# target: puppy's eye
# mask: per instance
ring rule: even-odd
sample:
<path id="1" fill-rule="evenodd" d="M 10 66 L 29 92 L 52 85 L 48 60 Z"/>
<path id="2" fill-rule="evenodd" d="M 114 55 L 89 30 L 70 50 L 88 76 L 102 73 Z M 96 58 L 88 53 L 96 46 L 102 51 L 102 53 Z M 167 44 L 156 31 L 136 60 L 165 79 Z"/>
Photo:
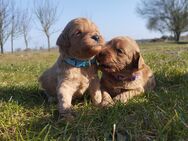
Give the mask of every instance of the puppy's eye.
<path id="1" fill-rule="evenodd" d="M 82 32 L 80 31 L 76 31 L 74 34 L 74 35 L 79 36 L 80 36 Z"/>
<path id="2" fill-rule="evenodd" d="M 123 49 L 121 49 L 117 48 L 116 50 L 118 54 L 123 54 L 124 53 Z"/>

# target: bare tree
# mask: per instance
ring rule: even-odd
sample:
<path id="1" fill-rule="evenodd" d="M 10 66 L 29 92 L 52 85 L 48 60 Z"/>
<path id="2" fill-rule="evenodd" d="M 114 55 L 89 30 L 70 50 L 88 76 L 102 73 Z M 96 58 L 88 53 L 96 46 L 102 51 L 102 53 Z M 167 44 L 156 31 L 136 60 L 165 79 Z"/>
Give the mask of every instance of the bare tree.
<path id="1" fill-rule="evenodd" d="M 56 31 L 52 30 L 52 26 L 54 25 L 57 20 L 57 5 L 54 5 L 54 3 L 49 1 L 50 0 L 45 0 L 43 1 L 42 2 L 42 3 L 37 5 L 35 2 L 34 6 L 35 4 L 35 14 L 40 24 L 41 24 L 42 30 L 45 34 L 47 38 L 48 44 L 48 51 L 50 51 L 50 38 L 51 34 L 55 32 Z"/>
<path id="2" fill-rule="evenodd" d="M 14 2 L 15 1 L 11 1 L 11 29 L 10 33 L 11 41 L 11 50 L 12 54 L 14 51 L 14 46 L 13 48 L 14 43 L 13 43 L 15 38 L 19 37 L 20 34 L 21 36 L 21 26 L 19 25 L 21 25 L 20 21 L 21 23 L 20 18 L 21 18 L 20 15 L 21 14 L 17 7 L 16 6 Z"/>
<path id="3" fill-rule="evenodd" d="M 28 10 L 23 10 L 22 14 L 23 12 L 21 19 L 21 29 L 24 39 L 26 49 L 30 48 L 28 46 L 28 36 L 29 32 L 31 29 L 31 16 Z"/>
<path id="4" fill-rule="evenodd" d="M 148 21 L 147 25 L 148 29 L 153 30 L 160 31 L 161 33 L 168 32 L 172 33 L 174 35 L 174 39 L 178 42 L 180 38 L 181 34 L 181 33 L 186 32 L 188 31 L 188 1 L 186 0 L 142 0 L 137 9 L 138 14 L 142 17 L 148 19 Z"/>
<path id="5" fill-rule="evenodd" d="M 10 5 L 9 1 L 1 0 L 0 1 L 0 42 L 1 54 L 5 53 L 4 52 L 4 45 L 8 38 L 9 38 L 10 34 L 10 19 L 11 21 L 10 12 Z"/>

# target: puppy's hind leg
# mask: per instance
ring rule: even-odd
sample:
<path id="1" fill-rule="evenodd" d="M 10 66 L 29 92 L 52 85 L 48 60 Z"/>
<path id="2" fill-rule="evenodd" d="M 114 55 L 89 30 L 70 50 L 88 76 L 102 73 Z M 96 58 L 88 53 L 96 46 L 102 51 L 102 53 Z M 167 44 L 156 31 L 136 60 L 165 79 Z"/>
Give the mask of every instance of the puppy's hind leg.
<path id="1" fill-rule="evenodd" d="M 49 103 L 54 103 L 56 100 L 57 102 L 56 97 L 56 86 L 57 84 L 55 74 L 51 74 L 49 73 L 51 69 L 46 70 L 39 78 L 38 81 L 40 85 L 41 90 L 43 91 L 42 93 Z"/>
<path id="2" fill-rule="evenodd" d="M 119 94 L 112 99 L 117 102 L 118 101 L 123 102 L 121 103 L 125 103 L 130 99 L 131 99 L 136 96 L 141 95 L 144 91 L 144 89 L 140 88 L 137 89 L 128 91 L 127 91 L 120 94 Z"/>
<path id="3" fill-rule="evenodd" d="M 53 103 L 57 102 L 57 98 L 49 94 L 45 91 L 44 92 L 44 93 L 47 99 L 48 103 Z"/>

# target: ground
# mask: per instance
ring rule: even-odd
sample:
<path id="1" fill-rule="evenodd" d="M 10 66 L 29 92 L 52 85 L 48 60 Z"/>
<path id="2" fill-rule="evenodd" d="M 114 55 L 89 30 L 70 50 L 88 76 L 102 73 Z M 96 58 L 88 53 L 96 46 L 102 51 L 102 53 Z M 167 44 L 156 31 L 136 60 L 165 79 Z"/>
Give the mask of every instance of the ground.
<path id="1" fill-rule="evenodd" d="M 146 43 L 140 45 L 142 53 L 147 64 L 151 67 L 155 74 L 157 83 L 157 86 L 154 92 L 146 93 L 129 101 L 126 105 L 118 103 L 113 107 L 106 109 L 101 109 L 93 107 L 87 96 L 84 98 L 84 102 L 75 104 L 74 108 L 76 111 L 76 117 L 73 121 L 69 122 L 64 121 L 58 118 L 57 104 L 50 104 L 46 102 L 44 96 L 39 88 L 37 80 L 38 76 L 47 68 L 54 63 L 58 55 L 58 51 L 46 52 L 39 52 L 21 53 L 0 55 L 0 140 L 11 140 L 20 141 L 24 140 L 33 141 L 53 141 L 57 140 L 62 141 L 75 140 L 75 138 L 79 141 L 100 141 L 111 140 L 112 128 L 115 123 L 117 135 L 121 134 L 126 140 L 145 141 L 157 140 L 160 141 L 182 141 L 188 139 L 188 44 L 162 43 Z"/>

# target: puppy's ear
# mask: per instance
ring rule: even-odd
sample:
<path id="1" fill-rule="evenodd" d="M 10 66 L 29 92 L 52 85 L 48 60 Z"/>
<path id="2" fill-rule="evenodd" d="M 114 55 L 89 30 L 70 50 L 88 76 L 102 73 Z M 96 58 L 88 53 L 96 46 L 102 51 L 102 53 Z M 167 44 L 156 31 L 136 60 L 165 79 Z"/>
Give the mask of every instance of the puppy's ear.
<path id="1" fill-rule="evenodd" d="M 59 47 L 59 51 L 61 54 L 65 54 L 63 53 L 67 54 L 68 50 L 68 49 L 70 45 L 67 33 L 64 31 L 59 35 L 59 36 L 56 42 L 56 45 L 60 46 Z"/>
<path id="2" fill-rule="evenodd" d="M 133 57 L 133 59 L 132 64 L 134 69 L 142 69 L 143 68 L 145 63 L 144 64 L 144 59 L 143 58 L 139 52 L 136 52 Z"/>

